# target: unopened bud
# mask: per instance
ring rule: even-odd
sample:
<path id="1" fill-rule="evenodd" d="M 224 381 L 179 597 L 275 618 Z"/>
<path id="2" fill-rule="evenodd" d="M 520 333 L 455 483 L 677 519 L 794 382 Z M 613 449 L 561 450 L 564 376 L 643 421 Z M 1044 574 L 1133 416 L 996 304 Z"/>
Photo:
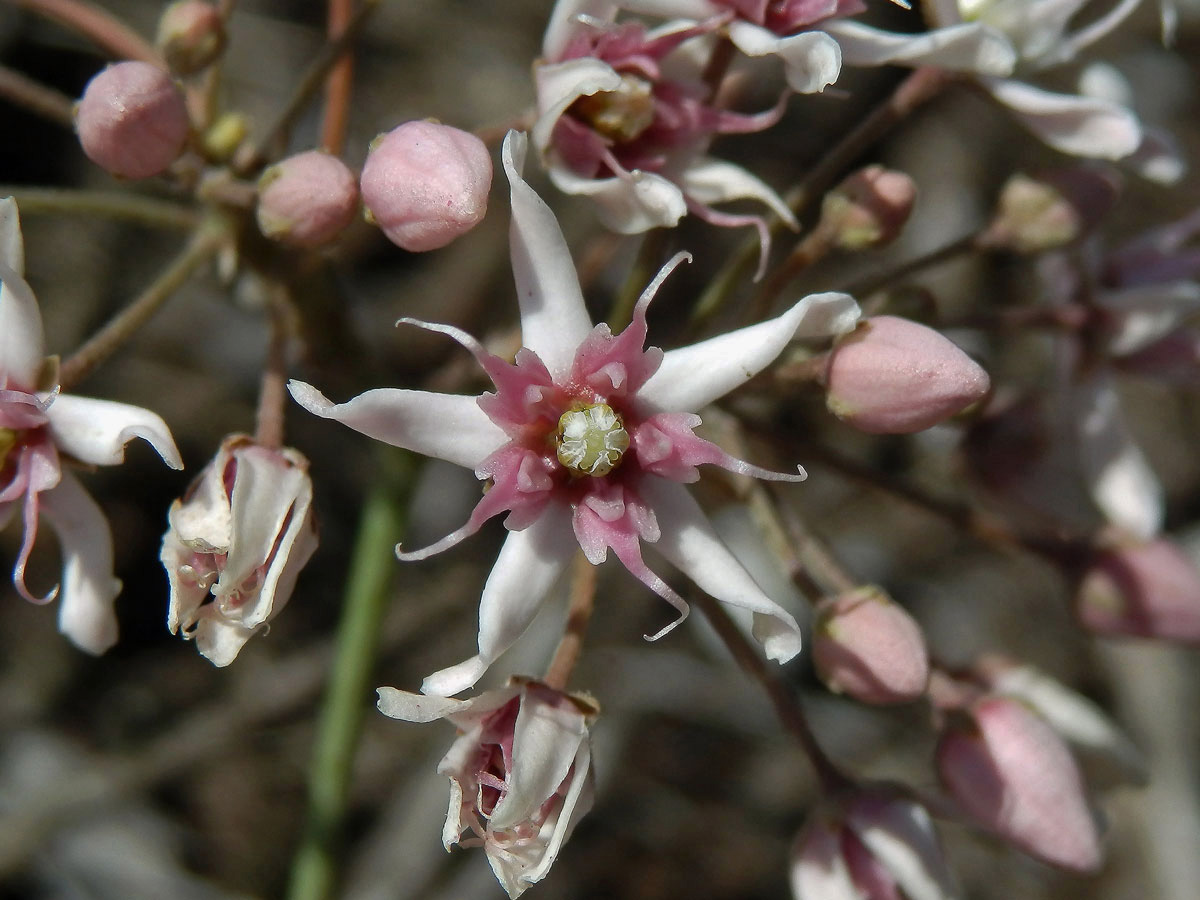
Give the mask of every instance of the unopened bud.
<path id="1" fill-rule="evenodd" d="M 832 413 L 855 428 L 871 433 L 912 433 L 936 425 L 984 397 L 991 385 L 987 373 L 958 347 L 934 329 L 898 317 L 880 316 L 866 320 L 840 341 L 831 352 L 826 376 L 827 406 Z"/>
<path id="2" fill-rule="evenodd" d="M 90 80 L 75 110 L 76 128 L 85 154 L 94 162 L 114 175 L 132 179 L 149 177 L 163 172 L 182 152 L 189 133 L 189 119 L 183 95 L 169 75 L 154 65 L 138 61 L 126 61 L 109 66 Z"/>
<path id="3" fill-rule="evenodd" d="M 916 183 L 906 174 L 873 164 L 857 172 L 842 182 L 824 198 L 819 227 L 829 234 L 835 247 L 848 251 L 859 251 L 886 245 L 897 237 L 910 216 L 916 197 Z"/>
<path id="4" fill-rule="evenodd" d="M 1076 167 L 1045 174 L 1036 178 L 1018 173 L 1009 178 L 1002 188 L 994 218 L 979 240 L 983 245 L 1020 254 L 1034 254 L 1070 244 L 1092 228 L 1115 203 L 1118 187 L 1111 178 L 1095 170 Z"/>
<path id="5" fill-rule="evenodd" d="M 390 241 L 413 253 L 441 248 L 474 227 L 485 215 L 492 174 L 492 161 L 484 143 L 468 132 L 429 121 L 410 121 L 375 139 L 361 174 L 361 189 L 368 220 L 381 228 Z"/>
<path id="6" fill-rule="evenodd" d="M 1176 545 L 1163 538 L 1143 543 L 1118 547 L 1099 554 L 1084 575 L 1077 594 L 1076 611 L 1081 623 L 1091 631 L 1106 635 L 1132 636 L 1200 643 L 1200 572 L 1192 560 Z"/>
<path id="7" fill-rule="evenodd" d="M 953 722 L 941 736 L 936 753 L 938 771 L 944 784 L 969 815 L 1030 855 L 1062 868 L 1083 872 L 1095 871 L 1103 861 L 1097 828 L 1088 805 L 1081 774 L 1068 748 L 1050 725 L 1026 705 L 1012 698 L 989 696 L 974 703 L 965 722 Z"/>
<path id="8" fill-rule="evenodd" d="M 172 71 L 181 75 L 189 75 L 203 70 L 219 57 L 224 48 L 226 39 L 223 20 L 215 6 L 204 0 L 180 0 L 167 6 L 160 17 L 155 45 Z"/>
<path id="9" fill-rule="evenodd" d="M 869 704 L 890 704 L 911 702 L 924 694 L 929 678 L 928 654 L 920 626 L 908 613 L 878 587 L 866 586 L 823 601 L 817 608 L 813 657 L 817 673 L 830 689 Z"/>
<path id="10" fill-rule="evenodd" d="M 354 174 L 338 158 L 318 150 L 312 150 L 287 158 L 265 170 L 258 183 L 259 191 L 257 219 L 260 230 L 266 237 L 296 247 L 315 247 L 333 240 L 352 221 L 358 206 L 358 189 Z"/>

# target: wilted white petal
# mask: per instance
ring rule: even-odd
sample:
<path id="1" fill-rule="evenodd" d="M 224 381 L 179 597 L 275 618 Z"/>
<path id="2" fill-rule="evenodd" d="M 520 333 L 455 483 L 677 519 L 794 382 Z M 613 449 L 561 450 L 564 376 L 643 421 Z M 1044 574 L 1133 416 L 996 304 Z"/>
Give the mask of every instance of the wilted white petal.
<path id="1" fill-rule="evenodd" d="M 372 438 L 428 456 L 432 456 L 473 470 L 488 456 L 509 441 L 504 432 L 479 408 L 476 397 L 410 390 L 382 388 L 368 391 L 342 404 L 334 404 L 313 386 L 293 379 L 288 386 L 293 398 L 312 414 L 337 421 Z"/>
<path id="2" fill-rule="evenodd" d="M 798 93 L 818 93 L 838 79 L 843 58 L 843 53 L 837 41 L 820 31 L 807 31 L 788 37 L 779 37 L 767 30 L 749 22 L 735 21 L 728 26 L 729 37 L 736 47 L 748 56 L 776 55 L 783 61 L 787 84 Z"/>
<path id="3" fill-rule="evenodd" d="M 939 845 L 930 816 L 924 808 L 910 801 L 897 799 L 873 809 L 869 816 L 860 821 L 851 813 L 849 824 L 863 844 L 895 880 L 908 900 L 952 900 L 960 894 Z"/>
<path id="4" fill-rule="evenodd" d="M 24 277 L 24 246 L 17 204 L 12 197 L 0 199 L 0 265 L 8 267 L 19 277 Z"/>
<path id="5" fill-rule="evenodd" d="M 861 895 L 854 884 L 841 849 L 839 829 L 823 823 L 814 823 L 806 827 L 797 840 L 790 863 L 790 878 L 793 900 L 861 900 Z"/>
<path id="6" fill-rule="evenodd" d="M 744 198 L 755 199 L 767 205 L 778 216 L 792 227 L 798 227 L 795 217 L 779 195 L 765 183 L 742 167 L 721 160 L 705 157 L 687 166 L 682 177 L 683 188 L 687 196 L 706 205 L 711 205 Z"/>
<path id="7" fill-rule="evenodd" d="M 1096 293 L 1095 300 L 1101 306 L 1117 315 L 1119 323 L 1118 331 L 1110 340 L 1108 349 L 1111 354 L 1121 356 L 1136 352 L 1172 332 L 1187 318 L 1200 309 L 1200 284 L 1190 281 L 1179 281 L 1162 284 L 1151 284 Z"/>
<path id="8" fill-rule="evenodd" d="M 63 557 L 63 577 L 59 598 L 59 630 L 83 650 L 99 656 L 117 641 L 118 625 L 112 603 L 121 590 L 121 582 L 113 575 L 113 552 L 110 528 L 102 511 L 71 472 L 63 471 L 58 486 L 39 495 L 41 513 L 48 519 L 58 535 Z"/>
<path id="9" fill-rule="evenodd" d="M 1077 404 L 1081 465 L 1093 500 L 1109 520 L 1139 537 L 1150 538 L 1161 530 L 1164 511 L 1163 488 L 1127 428 L 1119 407 L 1119 399 L 1111 378 L 1101 376 L 1078 385 L 1074 397 Z"/>
<path id="10" fill-rule="evenodd" d="M 135 437 L 146 440 L 172 469 L 183 469 L 183 464 L 167 425 L 157 414 L 143 408 L 117 402 L 59 394 L 47 410 L 49 432 L 60 451 L 83 462 L 94 465 L 114 465 L 123 462 L 125 445 Z"/>
<path id="11" fill-rule="evenodd" d="M 836 336 L 853 330 L 861 313 L 854 299 L 846 294 L 831 292 L 807 296 L 779 317 L 721 335 L 699 343 L 667 352 L 660 367 L 639 392 L 639 398 L 665 411 L 695 411 L 742 385 L 775 360 L 794 338 Z"/>
<path id="12" fill-rule="evenodd" d="M 393 718 L 415 723 L 425 723 L 444 718 L 452 714 L 469 710 L 473 701 L 405 692 L 391 687 L 381 687 L 377 689 L 378 699 L 377 707 L 383 714 Z"/>
<path id="13" fill-rule="evenodd" d="M 549 170 L 551 181 L 564 193 L 589 197 L 596 204 L 599 217 L 610 230 L 623 234 L 635 234 L 659 227 L 674 227 L 688 210 L 683 191 L 675 183 L 658 174 L 637 170 L 618 176 L 603 178 L 587 178 L 575 174 L 565 167 L 554 164 Z"/>
<path id="14" fill-rule="evenodd" d="M 531 137 L 538 152 L 545 155 L 550 146 L 554 130 L 560 118 L 572 104 L 582 96 L 590 96 L 600 92 L 618 90 L 622 83 L 621 76 L 607 63 L 591 57 L 586 57 L 555 64 L 538 65 L 534 71 L 537 92 L 538 118 L 531 131 Z"/>
<path id="15" fill-rule="evenodd" d="M 0 263 L 0 388 L 17 389 L 31 391 L 38 387 L 37 382 L 44 356 L 44 338 L 42 322 L 36 300 L 30 287 L 13 268 Z"/>
<path id="16" fill-rule="evenodd" d="M 983 79 L 984 84 L 996 100 L 1011 110 L 1018 120 L 1048 145 L 1064 153 L 1088 158 L 1121 159 L 1135 152 L 1141 143 L 1142 133 L 1140 124 L 1132 112 L 1120 106 L 1102 100 L 1049 92 L 1017 81 L 996 79 Z"/>
<path id="17" fill-rule="evenodd" d="M 994 29 L 975 23 L 966 23 L 932 30 L 915 35 L 887 32 L 853 21 L 842 19 L 825 23 L 821 27 L 840 44 L 843 64 L 855 66 L 875 66 L 896 64 L 933 65 L 952 70 L 998 76 L 1010 75 L 1016 63 L 1016 52 L 1004 36 Z"/>
<path id="18" fill-rule="evenodd" d="M 659 478 L 647 478 L 641 488 L 645 499 L 654 511 L 661 529 L 661 537 L 654 546 L 703 590 L 721 602 L 754 612 L 753 634 L 762 644 L 768 658 L 783 663 L 795 657 L 801 650 L 801 632 L 793 616 L 768 597 L 720 540 L 701 508 L 682 485 Z"/>
<path id="19" fill-rule="evenodd" d="M 559 58 L 564 51 L 572 35 L 581 27 L 577 20 L 580 15 L 611 22 L 616 14 L 617 4 L 608 0 L 559 0 L 554 6 L 543 39 L 542 53 L 544 58 L 552 60 Z"/>
<path id="20" fill-rule="evenodd" d="M 204 616 L 199 621 L 192 635 L 198 652 L 215 666 L 220 667 L 228 666 L 235 660 L 243 646 L 253 637 L 258 629 L 245 627 L 238 622 L 218 616 Z"/>
<path id="21" fill-rule="evenodd" d="M 492 663 L 526 630 L 551 587 L 568 564 L 578 547 L 571 524 L 571 512 L 567 505 L 552 501 L 538 519 L 525 529 L 508 535 L 486 583 L 480 601 L 479 653 L 464 662 L 432 674 L 424 680 L 421 690 L 427 694 L 450 696 L 473 686 Z"/>
<path id="22" fill-rule="evenodd" d="M 521 177 L 529 142 L 525 134 L 511 130 L 503 141 L 502 158 L 511 189 L 512 222 L 510 228 L 511 257 L 520 310 L 523 345 L 537 354 L 557 379 L 568 373 L 576 349 L 591 331 L 592 325 L 584 303 L 575 268 L 557 221 L 547 205 Z"/>

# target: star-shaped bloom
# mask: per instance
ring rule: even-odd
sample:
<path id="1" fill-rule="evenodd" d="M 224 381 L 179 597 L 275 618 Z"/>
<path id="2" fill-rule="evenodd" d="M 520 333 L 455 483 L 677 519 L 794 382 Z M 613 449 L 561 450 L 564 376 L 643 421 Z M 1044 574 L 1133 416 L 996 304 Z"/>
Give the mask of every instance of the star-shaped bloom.
<path id="1" fill-rule="evenodd" d="M 799 480 L 805 476 L 770 473 L 734 458 L 692 432 L 701 420 L 694 412 L 740 386 L 772 362 L 795 337 L 824 337 L 852 329 L 860 313 L 849 295 L 830 293 L 807 296 L 779 317 L 670 352 L 645 347 L 647 306 L 660 284 L 686 253 L 670 261 L 642 294 L 629 327 L 614 336 L 605 324 L 592 327 L 572 261 L 553 213 L 521 177 L 527 144 L 524 134 L 509 133 L 502 158 L 511 186 L 511 246 L 524 346 L 511 364 L 486 352 L 474 339 L 454 328 L 402 320 L 450 336 L 469 349 L 494 382 L 496 390 L 478 397 L 378 388 L 337 406 L 308 384 L 291 382 L 291 394 L 307 410 L 389 443 L 470 468 L 492 484 L 464 526 L 427 549 L 397 553 L 404 560 L 423 559 L 473 534 L 491 517 L 507 512 L 508 536 L 481 596 L 479 654 L 425 679 L 423 692 L 448 696 L 469 688 L 527 627 L 547 593 L 579 547 L 595 565 L 611 550 L 632 574 L 674 606 L 680 617 L 652 637 L 662 636 L 687 614 L 687 603 L 642 560 L 641 542 L 649 543 L 716 599 L 754 612 L 754 632 L 770 658 L 784 663 L 800 651 L 800 632 L 792 616 L 764 592 L 719 539 L 705 515 L 681 483 L 698 480 L 697 466 L 706 463 L 766 479 Z"/>
<path id="2" fill-rule="evenodd" d="M 24 256 L 16 203 L 10 198 L 0 201 L 0 494 L 0 527 L 20 508 L 24 518 L 24 537 L 13 574 L 13 584 L 22 596 L 35 603 L 46 603 L 60 595 L 59 628 L 78 647 L 95 655 L 106 651 L 117 639 L 117 622 L 112 604 L 122 585 L 113 573 L 112 536 L 103 513 L 75 476 L 61 465 L 64 460 L 90 465 L 114 465 L 123 461 L 125 445 L 136 436 L 148 441 L 171 468 L 182 469 L 182 462 L 166 424 L 158 415 L 142 408 L 114 402 L 59 394 L 56 365 L 45 358 L 43 328 L 36 300 L 23 276 Z M 50 520 L 58 535 L 64 559 L 63 583 L 40 598 L 29 591 L 25 583 L 25 572 L 42 514 Z"/>

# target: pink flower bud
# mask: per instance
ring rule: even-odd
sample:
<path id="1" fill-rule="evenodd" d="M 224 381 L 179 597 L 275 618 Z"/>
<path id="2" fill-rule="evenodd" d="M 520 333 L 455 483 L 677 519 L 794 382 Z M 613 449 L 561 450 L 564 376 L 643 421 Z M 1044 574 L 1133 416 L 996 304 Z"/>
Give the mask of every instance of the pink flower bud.
<path id="1" fill-rule="evenodd" d="M 76 129 L 85 154 L 95 163 L 116 176 L 133 179 L 149 177 L 163 172 L 182 152 L 189 133 L 189 119 L 183 95 L 167 73 L 147 62 L 127 61 L 109 66 L 91 80 L 76 108 Z"/>
<path id="2" fill-rule="evenodd" d="M 873 164 L 851 175 L 824 198 L 819 226 L 828 233 L 835 246 L 842 250 L 855 251 L 878 247 L 891 242 L 897 237 L 910 216 L 916 197 L 916 184 L 909 175 Z"/>
<path id="3" fill-rule="evenodd" d="M 905 319 L 889 316 L 878 316 L 864 321 L 857 329 L 840 340 L 831 353 L 826 376 L 827 406 L 838 418 L 863 431 L 874 433 L 911 433 L 931 427 L 981 399 L 990 389 L 988 374 L 953 343 L 933 329 Z"/>
<path id="4" fill-rule="evenodd" d="M 178 0 L 163 11 L 159 21 L 156 40 L 156 46 L 173 72 L 183 75 L 189 75 L 201 71 L 217 59 L 223 51 L 226 39 L 223 20 L 215 6 L 203 0 Z"/>
<path id="5" fill-rule="evenodd" d="M 257 222 L 262 233 L 269 238 L 297 247 L 314 247 L 331 241 L 351 222 L 358 207 L 358 187 L 353 173 L 337 158 L 323 151 L 312 150 L 287 158 L 265 170 L 258 183 L 259 191 Z"/>
<path id="6" fill-rule="evenodd" d="M 817 673 L 831 690 L 848 695 L 864 703 L 887 704 L 911 702 L 924 693 L 929 677 L 928 656 L 921 628 L 908 613 L 877 587 L 867 586 L 823 601 L 817 608 L 813 657 Z"/>
<path id="7" fill-rule="evenodd" d="M 1084 627 L 1101 634 L 1146 637 L 1200 644 L 1200 572 L 1190 558 L 1171 541 L 1158 539 L 1145 543 L 1122 546 L 1101 553 L 1092 562 L 1081 582 L 1076 599 L 1077 614 Z"/>
<path id="8" fill-rule="evenodd" d="M 985 245 L 1021 254 L 1038 253 L 1069 244 L 1091 229 L 1115 203 L 1119 187 L 1109 175 L 1093 169 L 1074 167 L 1032 177 L 1019 173 L 1010 177 L 1002 189 L 994 218 L 980 240 Z"/>
<path id="9" fill-rule="evenodd" d="M 971 817 L 1027 853 L 1050 864 L 1075 871 L 1090 872 L 1100 867 L 1102 856 L 1096 825 L 1089 808 L 1082 777 L 1071 753 L 1051 725 L 1019 700 L 991 695 L 976 702 L 969 711 L 970 719 L 952 723 L 942 734 L 935 754 L 941 781 Z"/>
<path id="10" fill-rule="evenodd" d="M 375 139 L 361 174 L 361 189 L 368 220 L 378 225 L 392 242 L 409 251 L 420 252 L 443 247 L 478 224 L 486 212 L 493 166 L 486 146 L 471 133 L 430 121 L 410 121 Z"/>

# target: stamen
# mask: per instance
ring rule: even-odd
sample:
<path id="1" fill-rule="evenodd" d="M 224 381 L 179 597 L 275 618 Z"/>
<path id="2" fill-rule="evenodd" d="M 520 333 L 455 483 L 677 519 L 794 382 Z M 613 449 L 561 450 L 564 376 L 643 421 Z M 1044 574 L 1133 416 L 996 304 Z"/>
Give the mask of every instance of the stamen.
<path id="1" fill-rule="evenodd" d="M 16 445 L 17 432 L 11 429 L 0 427 L 0 469 L 4 466 L 8 453 Z"/>
<path id="2" fill-rule="evenodd" d="M 576 474 L 600 477 L 608 474 L 619 464 L 630 443 L 629 436 L 620 417 L 605 403 L 567 410 L 560 418 L 556 437 L 558 461 Z"/>
<path id="3" fill-rule="evenodd" d="M 632 141 L 653 124 L 655 116 L 655 103 L 650 84 L 641 78 L 628 74 L 623 74 L 621 87 L 614 91 L 604 91 L 580 97 L 571 107 L 569 112 L 588 124 L 598 133 L 605 137 L 620 143 Z"/>

